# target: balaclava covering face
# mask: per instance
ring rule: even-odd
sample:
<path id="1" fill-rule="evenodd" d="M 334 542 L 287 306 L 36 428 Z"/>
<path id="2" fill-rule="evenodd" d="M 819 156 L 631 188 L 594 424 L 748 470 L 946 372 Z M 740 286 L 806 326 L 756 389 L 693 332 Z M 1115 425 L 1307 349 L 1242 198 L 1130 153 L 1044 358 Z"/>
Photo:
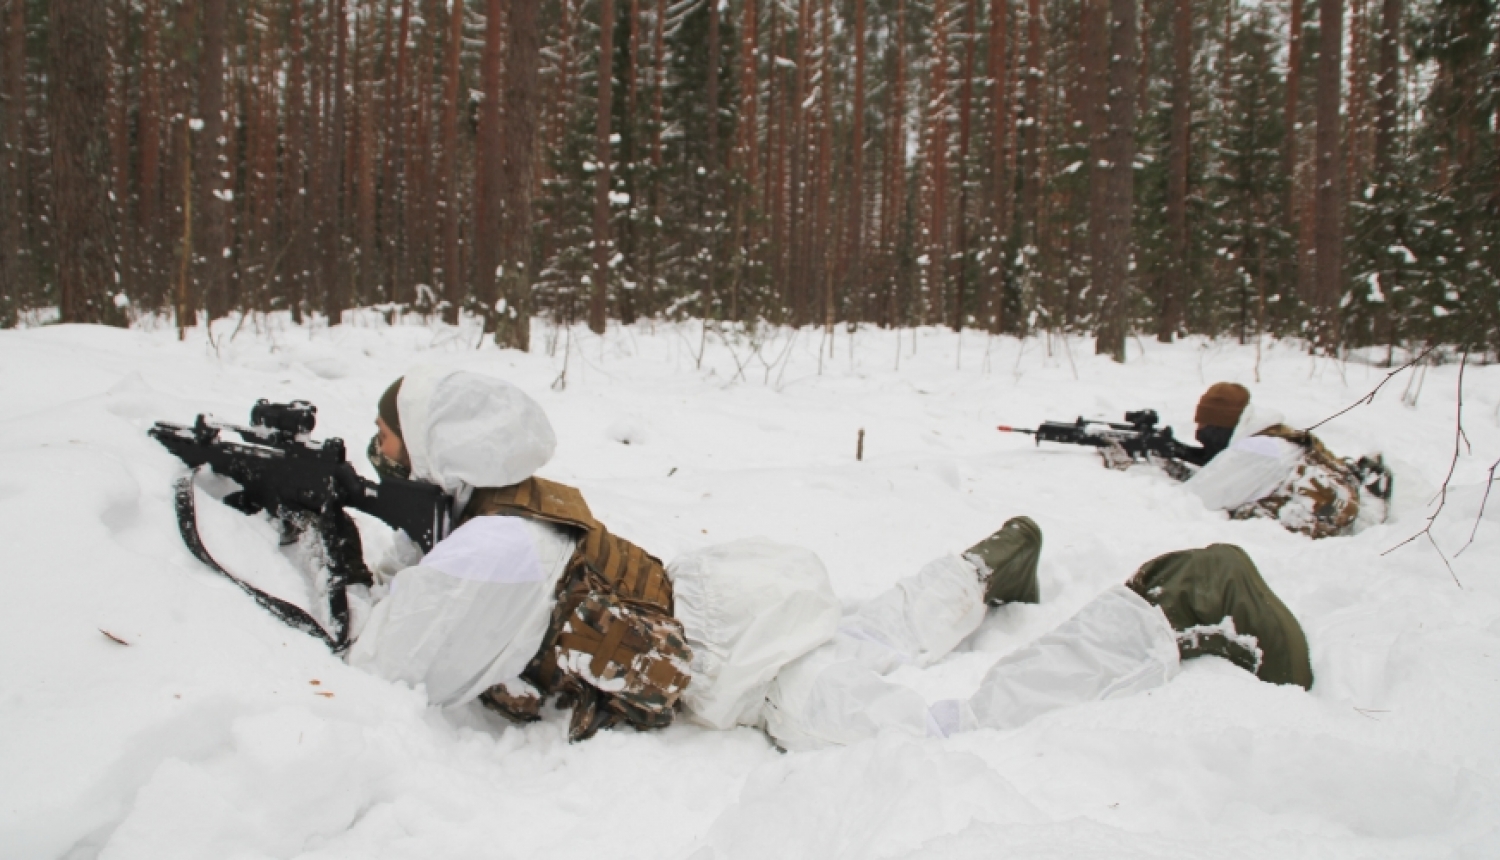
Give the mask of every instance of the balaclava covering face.
<path id="1" fill-rule="evenodd" d="M 394 477 L 410 480 L 410 467 L 385 455 L 380 449 L 378 432 L 370 441 L 367 451 L 367 456 L 378 474 L 383 478 Z M 402 437 L 400 418 L 397 401 L 404 376 L 395 380 L 384 392 L 378 402 L 378 415 L 386 425 L 398 438 Z"/>

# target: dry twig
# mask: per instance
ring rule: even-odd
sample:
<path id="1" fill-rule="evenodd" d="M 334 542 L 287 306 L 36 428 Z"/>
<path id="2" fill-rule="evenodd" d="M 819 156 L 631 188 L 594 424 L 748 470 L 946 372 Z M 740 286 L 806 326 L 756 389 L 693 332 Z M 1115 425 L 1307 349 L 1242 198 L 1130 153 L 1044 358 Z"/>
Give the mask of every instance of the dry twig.
<path id="1" fill-rule="evenodd" d="M 1342 410 L 1306 428 L 1301 432 L 1308 433 L 1362 405 L 1372 404 L 1375 397 L 1384 385 L 1398 374 L 1417 364 L 1427 357 L 1437 346 L 1431 345 L 1421 353 L 1410 361 L 1400 367 L 1388 372 L 1385 378 L 1371 391 Z"/>
<path id="2" fill-rule="evenodd" d="M 1462 554 L 1473 542 L 1485 511 L 1490 492 L 1496 480 L 1497 468 L 1500 468 L 1500 458 L 1488 468 L 1485 490 L 1470 537 L 1455 555 L 1455 557 Z"/>
<path id="3" fill-rule="evenodd" d="M 1440 556 L 1457 586 L 1462 587 L 1449 560 L 1438 545 L 1431 531 L 1434 524 L 1444 508 L 1450 483 L 1456 468 L 1462 445 L 1468 445 L 1468 440 L 1462 424 L 1463 406 L 1463 379 L 1469 350 L 1465 349 L 1461 361 L 1458 377 L 1454 445 L 1449 470 L 1435 499 L 1438 503 L 1436 510 L 1427 518 L 1427 522 L 1423 529 L 1382 553 L 1387 555 L 1425 535 Z M 1476 520 L 1476 532 L 1478 524 Z"/>

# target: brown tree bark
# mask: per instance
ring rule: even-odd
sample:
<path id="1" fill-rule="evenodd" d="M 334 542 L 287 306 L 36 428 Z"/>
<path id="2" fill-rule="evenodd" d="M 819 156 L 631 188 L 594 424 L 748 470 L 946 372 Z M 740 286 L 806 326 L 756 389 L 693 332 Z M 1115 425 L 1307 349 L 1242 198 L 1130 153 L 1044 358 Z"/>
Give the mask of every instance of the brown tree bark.
<path id="1" fill-rule="evenodd" d="M 925 192 L 927 196 L 922 250 L 927 256 L 927 290 L 922 309 L 922 322 L 941 322 L 945 316 L 949 249 L 948 184 L 949 150 L 947 114 L 948 108 L 947 78 L 948 68 L 946 19 L 947 15 L 946 0 L 935 0 L 933 15 L 933 53 L 929 67 L 930 90 L 927 94 L 923 135 L 925 142 L 924 159 L 927 171 Z"/>
<path id="2" fill-rule="evenodd" d="M 507 124 L 502 172 L 501 207 L 504 221 L 501 236 L 502 292 L 509 310 L 497 321 L 496 343 L 523 351 L 528 351 L 532 305 L 531 292 L 532 182 L 538 110 L 537 74 L 540 45 L 538 18 L 540 0 L 511 0 L 507 33 L 504 109 Z"/>
<path id="3" fill-rule="evenodd" d="M 1368 62 L 1369 18 L 1366 0 L 1350 0 L 1350 57 L 1347 80 L 1348 93 L 1347 120 L 1345 127 L 1345 171 L 1344 188 L 1351 194 L 1357 193 L 1368 168 L 1368 140 L 1372 126 L 1367 115 L 1369 104 L 1369 73 Z"/>
<path id="4" fill-rule="evenodd" d="M 106 103 L 108 114 L 111 159 L 110 196 L 112 212 L 111 221 L 117 231 L 113 241 L 117 256 L 115 266 L 118 282 L 115 286 L 130 300 L 141 301 L 136 289 L 139 282 L 136 230 L 131 191 L 130 68 L 133 64 L 126 61 L 129 39 L 129 4 L 116 0 L 100 10 L 107 20 L 108 55 L 100 58 L 101 62 L 108 62 Z"/>
<path id="5" fill-rule="evenodd" d="M 598 93 L 596 103 L 596 178 L 593 235 L 593 282 L 589 308 L 588 327 L 597 334 L 603 334 L 606 328 L 610 253 L 610 204 L 612 148 L 610 140 L 611 118 L 613 35 L 615 20 L 613 0 L 601 0 L 600 25 L 600 49 L 598 73 Z"/>
<path id="6" fill-rule="evenodd" d="M 49 121 L 57 276 L 61 321 L 75 323 L 123 323 L 122 316 L 110 300 L 109 290 L 114 284 L 114 209 L 110 201 L 111 150 L 107 124 L 98 121 L 107 111 L 109 64 L 101 60 L 108 56 L 106 21 L 91 0 L 53 0 L 49 6 L 49 51 L 47 104 Z"/>
<path id="7" fill-rule="evenodd" d="M 1040 167 L 1041 113 L 1041 70 L 1043 66 L 1041 36 L 1041 0 L 1027 0 L 1028 18 L 1027 24 L 1026 75 L 1024 90 L 1024 140 L 1022 195 L 1023 223 L 1025 227 L 1024 244 L 1033 248 L 1037 245 L 1041 198 L 1040 189 L 1042 179 Z"/>
<path id="8" fill-rule="evenodd" d="M 719 114 L 718 84 L 721 48 L 720 41 L 720 26 L 717 0 L 707 0 L 708 26 L 708 69 L 706 86 L 707 106 L 706 115 L 708 124 L 707 133 L 707 166 L 711 184 L 718 170 L 718 136 Z"/>
<path id="9" fill-rule="evenodd" d="M 461 215 L 458 197 L 457 152 L 457 135 L 460 64 L 463 34 L 463 0 L 453 0 L 449 13 L 449 30 L 444 52 L 442 129 L 439 153 L 439 181 L 442 187 L 442 295 L 447 304 L 443 314 L 448 324 L 457 324 L 463 298 L 463 282 L 460 271 L 459 226 Z"/>
<path id="10" fill-rule="evenodd" d="M 326 312 L 330 326 L 341 323 L 343 311 L 348 308 L 351 300 L 351 281 L 345 252 L 347 219 L 351 201 L 348 181 L 352 171 L 347 151 L 351 138 L 348 119 L 349 88 L 346 83 L 348 63 L 348 26 L 346 0 L 334 0 L 329 25 L 332 31 L 334 46 L 329 89 L 331 108 L 327 140 L 329 166 L 325 181 L 329 184 L 325 195 L 328 207 L 324 262 L 326 281 Z"/>
<path id="11" fill-rule="evenodd" d="M 1293 256 L 1291 279 L 1296 285 L 1298 295 L 1305 301 L 1312 302 L 1312 262 L 1304 252 L 1300 235 L 1305 227 L 1303 200 L 1299 187 L 1299 142 L 1302 135 L 1299 126 L 1299 103 L 1302 84 L 1302 68 L 1304 29 L 1304 13 L 1303 0 L 1290 0 L 1290 31 L 1288 37 L 1288 66 L 1284 107 L 1285 147 L 1283 154 L 1283 167 L 1287 182 L 1287 193 L 1283 208 L 1289 233 L 1293 234 L 1297 249 Z"/>
<path id="12" fill-rule="evenodd" d="M 960 136 L 958 166 L 959 202 L 956 221 L 956 272 L 953 277 L 955 287 L 952 326 L 955 331 L 961 331 L 965 320 L 964 309 L 967 297 L 969 249 L 969 158 L 972 128 L 972 110 L 976 44 L 978 39 L 976 6 L 979 0 L 963 0 L 965 7 L 964 31 L 965 35 L 959 101 Z"/>
<path id="13" fill-rule="evenodd" d="M 1377 101 L 1376 131 L 1374 149 L 1374 166 L 1380 182 L 1384 183 L 1391 174 L 1399 107 L 1400 68 L 1399 59 L 1400 34 L 1403 6 L 1402 0 L 1382 0 L 1378 55 L 1378 67 L 1376 83 Z"/>
<path id="14" fill-rule="evenodd" d="M 811 41 L 811 0 L 798 0 L 798 16 L 795 34 L 795 64 L 793 88 L 788 108 L 791 114 L 788 159 L 789 172 L 786 270 L 793 324 L 800 325 L 808 320 L 812 296 L 809 288 L 808 265 L 809 232 L 806 225 L 808 196 L 806 156 L 809 148 L 809 121 L 807 99 L 812 55 Z"/>
<path id="15" fill-rule="evenodd" d="M 1342 188 L 1343 171 L 1339 114 L 1343 25 L 1343 0 L 1320 0 L 1320 46 L 1317 87 L 1317 199 L 1316 264 L 1318 343 L 1325 349 L 1334 349 L 1339 341 L 1339 299 L 1342 288 L 1342 215 L 1344 199 Z"/>
<path id="16" fill-rule="evenodd" d="M 485 10 L 486 21 L 481 68 L 482 99 L 479 112 L 475 161 L 475 207 L 473 261 L 470 271 L 475 298 L 483 312 L 486 332 L 495 332 L 499 292 L 499 264 L 501 233 L 501 174 L 502 170 L 501 131 L 502 94 L 501 89 L 504 0 L 487 0 Z"/>
<path id="17" fill-rule="evenodd" d="M 202 0 L 202 38 L 199 61 L 198 110 L 196 115 L 202 123 L 194 144 L 198 218 L 201 238 L 198 244 L 197 289 L 210 322 L 226 314 L 230 292 L 229 268 L 225 254 L 227 247 L 227 221 L 232 208 L 223 197 L 225 165 L 222 151 L 225 134 L 223 118 L 225 7 L 226 0 Z"/>
<path id="18" fill-rule="evenodd" d="M 1109 13 L 1108 0 L 1083 0 L 1080 12 L 1080 45 L 1078 117 L 1083 124 L 1087 143 L 1089 188 L 1088 209 L 1089 226 L 1088 251 L 1090 278 L 1096 298 L 1104 296 L 1106 246 L 1110 174 L 1102 165 L 1107 163 L 1109 142 L 1108 112 L 1105 105 L 1109 66 L 1109 43 L 1106 31 Z"/>
<path id="19" fill-rule="evenodd" d="M 1165 343 L 1171 342 L 1178 326 L 1179 302 L 1186 293 L 1189 248 L 1186 209 L 1191 111 L 1192 30 L 1192 0 L 1174 0 L 1172 102 L 1170 128 L 1167 214 L 1170 248 L 1163 285 L 1157 339 Z"/>
<path id="20" fill-rule="evenodd" d="M 300 323 L 307 291 L 307 199 L 306 171 L 308 151 L 306 109 L 306 72 L 304 38 L 304 21 L 302 0 L 289 0 L 289 24 L 288 43 L 290 65 L 287 82 L 287 111 L 285 141 L 286 173 L 284 183 L 284 200 L 287 230 L 285 256 L 282 266 L 285 287 L 284 298 L 294 321 Z"/>
<path id="21" fill-rule="evenodd" d="M 897 32 L 891 48 L 895 55 L 895 67 L 890 97 L 885 159 L 884 200 L 885 212 L 881 220 L 881 249 L 883 273 L 888 289 L 883 322 L 886 326 L 895 327 L 905 323 L 900 305 L 900 285 L 897 270 L 901 220 L 905 211 L 906 163 L 905 117 L 906 109 L 906 21 L 904 0 L 897 0 Z"/>
<path id="22" fill-rule="evenodd" d="M 367 304 L 377 297 L 378 278 L 381 268 L 376 226 L 377 213 L 375 191 L 377 148 L 375 121 L 378 110 L 375 93 L 375 26 L 373 9 L 367 9 L 357 16 L 357 47 L 354 65 L 356 78 L 357 115 L 355 171 L 355 195 L 356 259 L 359 293 L 354 301 Z"/>
<path id="23" fill-rule="evenodd" d="M 865 136 L 865 82 L 866 0 L 854 0 L 854 28 L 851 35 L 854 45 L 853 113 L 850 146 L 850 172 L 847 202 L 847 239 L 848 245 L 847 270 L 843 279 L 846 290 L 865 288 L 864 253 L 865 204 L 864 199 Z"/>
<path id="24" fill-rule="evenodd" d="M 817 236 L 820 246 L 816 252 L 816 271 L 821 278 L 822 308 L 822 322 L 829 335 L 829 344 L 832 349 L 832 329 L 835 318 L 835 286 L 833 278 L 837 240 L 837 230 L 832 217 L 834 192 L 832 155 L 833 145 L 833 90 L 831 37 L 832 17 L 830 0 L 822 0 L 819 26 L 821 47 L 819 52 L 821 100 L 819 123 L 817 194 Z"/>
<path id="25" fill-rule="evenodd" d="M 1095 271 L 1102 276 L 1096 288 L 1104 294 L 1096 333 L 1096 353 L 1109 355 L 1117 362 L 1125 361 L 1125 345 L 1128 323 L 1130 260 L 1132 252 L 1133 177 L 1138 37 L 1135 0 L 1111 0 L 1108 112 L 1107 170 L 1109 179 L 1102 248 L 1103 259 Z"/>
<path id="26" fill-rule="evenodd" d="M 990 38 L 987 68 L 991 82 L 991 103 L 992 135 L 990 205 L 991 255 L 986 265 L 986 276 L 983 281 L 987 292 L 981 305 L 986 315 L 986 330 L 993 334 L 999 333 L 1004 322 L 1003 305 L 1012 210 L 1013 206 L 1013 177 L 1010 170 L 1013 148 L 1014 124 L 1011 37 L 1009 0 L 990 0 Z"/>
<path id="27" fill-rule="evenodd" d="M 755 56 L 757 36 L 756 0 L 743 0 L 737 83 L 739 100 L 736 122 L 736 141 L 730 153 L 729 169 L 739 180 L 734 202 L 735 212 L 732 237 L 738 265 L 730 286 L 728 318 L 733 321 L 740 320 L 740 296 L 750 263 L 749 259 L 754 243 L 746 225 L 747 210 L 753 207 L 757 184 L 758 80 Z M 651 211 L 656 212 L 657 201 L 654 181 Z M 653 144 L 653 164 L 657 164 L 658 147 Z M 653 130 L 653 140 L 659 139 L 659 130 Z M 865 0 L 854 0 L 859 5 Z"/>
<path id="28" fill-rule="evenodd" d="M 392 301 L 408 305 L 416 300 L 408 285 L 410 279 L 409 248 L 409 217 L 407 162 L 410 146 L 410 131 L 415 100 L 411 83 L 411 0 L 401 0 L 397 42 L 397 54 L 393 95 L 388 100 L 388 112 L 383 213 L 390 213 L 382 218 L 386 237 L 388 273 Z"/>
<path id="29" fill-rule="evenodd" d="M 668 0 L 657 0 L 654 7 L 653 66 L 652 80 L 651 177 L 648 198 L 651 216 L 654 221 L 660 211 L 660 189 L 663 163 L 662 136 L 664 125 L 665 57 L 665 22 Z M 646 251 L 646 262 L 643 283 L 643 302 L 647 308 L 655 309 L 656 267 L 661 230 L 652 224 L 650 245 Z M 753 40 L 754 0 L 744 0 L 752 20 L 751 31 Z M 754 144 L 752 135 L 752 174 L 753 178 Z"/>
<path id="30" fill-rule="evenodd" d="M 29 290 L 30 284 L 23 261 L 22 213 L 28 212 L 25 203 L 24 145 L 25 55 L 25 3 L 12 0 L 5 11 L 3 50 L 3 60 L 0 64 L 0 214 L 0 270 L 0 328 L 13 324 L 16 307 Z"/>

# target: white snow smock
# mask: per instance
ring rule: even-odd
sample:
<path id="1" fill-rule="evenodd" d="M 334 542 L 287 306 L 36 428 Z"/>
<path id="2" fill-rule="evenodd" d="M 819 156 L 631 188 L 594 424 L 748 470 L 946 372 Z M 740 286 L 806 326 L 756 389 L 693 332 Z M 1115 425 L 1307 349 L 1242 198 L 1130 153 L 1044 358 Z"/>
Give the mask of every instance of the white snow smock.
<path id="1" fill-rule="evenodd" d="M 1164 685 L 1179 672 L 1180 660 L 1175 634 L 1165 615 L 1126 586 L 1113 586 L 1082 607 L 1072 618 L 1020 649 L 1005 656 L 991 668 L 963 710 L 961 729 L 976 726 L 1000 730 L 1018 727 L 1043 714 L 1072 705 L 1123 697 Z"/>
<path id="2" fill-rule="evenodd" d="M 1291 472 L 1301 459 L 1302 451 L 1296 444 L 1284 439 L 1256 435 L 1268 427 L 1282 422 L 1283 418 L 1279 412 L 1249 404 L 1245 409 L 1236 427 L 1230 445 L 1201 468 L 1183 486 L 1199 497 L 1207 508 L 1214 510 L 1229 510 L 1257 501 L 1273 491 Z"/>
<path id="3" fill-rule="evenodd" d="M 675 617 L 682 622 L 692 654 L 691 682 L 682 699 L 692 720 L 717 729 L 759 725 L 767 689 L 778 672 L 787 664 L 834 637 L 841 611 L 822 562 L 811 551 L 757 537 L 703 548 L 677 557 L 666 569 L 673 583 Z"/>
<path id="4" fill-rule="evenodd" d="M 985 615 L 984 584 L 975 565 L 954 555 L 935 559 L 869 602 L 841 622 L 837 637 L 788 665 L 768 689 L 765 717 L 766 730 L 784 750 L 807 750 L 850 744 L 890 731 L 920 737 L 946 734 L 930 715 L 927 703 L 919 693 L 881 677 L 903 664 L 925 667 L 942 658 L 978 627 Z"/>
<path id="5" fill-rule="evenodd" d="M 425 686 L 429 702 L 444 706 L 465 704 L 493 685 L 516 679 L 541 646 L 555 601 L 554 588 L 577 544 L 570 533 L 550 525 L 512 517 L 478 517 L 453 531 L 416 565 L 396 573 L 387 596 L 375 608 L 350 653 L 349 662 L 390 680 Z M 398 401 L 403 437 L 412 462 L 412 477 L 440 485 L 463 505 L 475 487 L 511 485 L 528 478 L 551 458 L 556 438 L 540 406 L 511 383 L 473 373 L 419 368 L 405 375 Z"/>

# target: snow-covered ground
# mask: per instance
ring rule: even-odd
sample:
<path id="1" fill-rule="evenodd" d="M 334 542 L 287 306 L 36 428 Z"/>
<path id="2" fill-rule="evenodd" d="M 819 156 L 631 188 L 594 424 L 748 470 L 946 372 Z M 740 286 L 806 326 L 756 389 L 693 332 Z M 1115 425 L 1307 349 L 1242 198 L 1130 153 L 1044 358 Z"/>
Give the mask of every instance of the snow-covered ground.
<path id="1" fill-rule="evenodd" d="M 687 324 L 558 333 L 538 323 L 532 354 L 476 347 L 474 329 L 385 325 L 373 314 L 332 329 L 271 320 L 187 334 L 65 326 L 0 332 L 0 853 L 7 858 L 449 857 L 834 858 L 897 857 L 1500 857 L 1500 497 L 1449 572 L 1426 539 L 1382 554 L 1422 527 L 1453 454 L 1457 366 L 1399 375 L 1376 398 L 1318 431 L 1343 456 L 1383 450 L 1398 476 L 1391 520 L 1352 537 L 1313 542 L 1266 522 L 1227 522 L 1152 467 L 1107 472 L 1093 452 L 997 433 L 994 427 L 1153 407 L 1186 436 L 1198 394 L 1212 381 L 1237 380 L 1300 427 L 1349 405 L 1386 375 L 1380 367 L 1312 358 L 1291 345 L 1267 345 L 1258 363 L 1254 347 L 1196 340 L 1169 346 L 1135 341 L 1123 367 L 1095 357 L 1085 341 L 993 339 L 941 330 L 838 332 L 830 357 L 815 332 L 772 332 L 758 351 Z M 1015 514 L 1029 514 L 1045 529 L 1040 605 L 995 609 L 975 635 L 935 668 L 895 676 L 934 699 L 968 694 L 991 662 L 1052 627 L 1156 553 L 1217 542 L 1240 543 L 1307 629 L 1317 681 L 1311 692 L 1264 684 L 1225 662 L 1205 658 L 1153 694 L 1059 711 L 1016 730 L 920 741 L 896 737 L 823 753 L 781 754 L 757 731 L 713 732 L 682 723 L 660 733 L 612 732 L 569 746 L 562 712 L 519 729 L 474 706 L 450 713 L 427 708 L 422 691 L 393 686 L 348 667 L 194 560 L 179 540 L 169 492 L 183 467 L 144 433 L 154 420 L 190 421 L 200 410 L 241 422 L 257 397 L 317 403 L 320 435 L 346 438 L 361 471 L 378 393 L 415 362 L 460 366 L 510 378 L 544 404 L 559 434 L 558 455 L 542 474 L 580 487 L 603 522 L 664 558 L 711 543 L 759 534 L 815 549 L 851 608 L 935 556 L 967 547 Z M 1469 367 L 1464 378 L 1464 426 L 1474 451 L 1461 457 L 1433 536 L 1452 555 L 1474 530 L 1489 466 L 1500 454 L 1500 367 Z M 367 552 L 379 551 L 383 533 L 368 528 Z"/>

